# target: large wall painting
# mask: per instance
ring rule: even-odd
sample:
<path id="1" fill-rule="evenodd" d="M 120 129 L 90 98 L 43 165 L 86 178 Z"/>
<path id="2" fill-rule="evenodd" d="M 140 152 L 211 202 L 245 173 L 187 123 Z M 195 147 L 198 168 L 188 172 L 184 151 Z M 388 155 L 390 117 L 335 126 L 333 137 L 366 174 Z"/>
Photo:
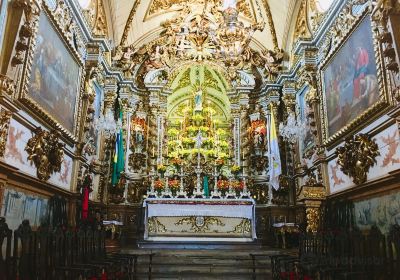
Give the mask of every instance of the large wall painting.
<path id="1" fill-rule="evenodd" d="M 395 224 L 400 225 L 400 192 L 396 192 L 398 193 L 394 193 L 374 198 L 355 202 L 355 211 L 356 225 L 361 229 L 369 229 L 372 225 L 376 225 L 380 229 L 382 233 L 386 234 L 390 231 L 390 226 Z"/>
<path id="2" fill-rule="evenodd" d="M 29 95 L 35 101 L 48 113 L 65 128 L 72 133 L 74 129 L 76 100 L 79 95 L 80 77 L 80 66 L 73 57 L 55 29 L 45 13 L 41 13 L 39 23 L 39 27 L 36 44 L 36 52 L 33 59 L 31 74 L 29 85 Z"/>
<path id="3" fill-rule="evenodd" d="M 378 145 L 380 155 L 376 158 L 377 162 L 369 171 L 367 175 L 367 180 L 369 181 L 380 178 L 395 170 L 400 169 L 400 137 L 397 125 L 393 125 L 379 133 L 373 137 Z M 350 188 L 354 186 L 352 179 L 343 173 L 340 169 L 340 167 L 337 163 L 336 158 L 328 163 L 328 171 L 330 190 L 331 193 L 336 193 Z"/>
<path id="4" fill-rule="evenodd" d="M 322 72 L 324 87 L 327 118 L 327 127 L 328 137 L 332 136 L 341 129 L 353 121 L 379 100 L 379 91 L 377 75 L 377 67 L 375 57 L 373 38 L 370 17 L 366 17 L 354 31 L 324 68 Z"/>
<path id="5" fill-rule="evenodd" d="M 6 221 L 10 229 L 16 230 L 21 223 L 23 219 L 28 219 L 30 221 L 30 225 L 34 227 L 38 227 L 44 220 L 46 218 L 47 214 L 48 199 L 19 191 L 13 188 L 7 188 L 4 192 L 3 203 L 4 201 L 1 211 L 1 215 L 6 218 Z"/>

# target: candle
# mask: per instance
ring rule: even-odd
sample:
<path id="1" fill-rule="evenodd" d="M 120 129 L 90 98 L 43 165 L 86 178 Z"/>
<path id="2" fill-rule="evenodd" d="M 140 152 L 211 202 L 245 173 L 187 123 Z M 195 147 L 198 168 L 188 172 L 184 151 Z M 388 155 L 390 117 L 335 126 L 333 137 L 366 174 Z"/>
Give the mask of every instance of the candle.
<path id="1" fill-rule="evenodd" d="M 155 157 L 155 149 L 153 145 L 152 152 L 152 156 Z"/>
<path id="2" fill-rule="evenodd" d="M 245 158 L 245 154 L 244 149 L 242 153 L 243 159 L 244 161 Z"/>

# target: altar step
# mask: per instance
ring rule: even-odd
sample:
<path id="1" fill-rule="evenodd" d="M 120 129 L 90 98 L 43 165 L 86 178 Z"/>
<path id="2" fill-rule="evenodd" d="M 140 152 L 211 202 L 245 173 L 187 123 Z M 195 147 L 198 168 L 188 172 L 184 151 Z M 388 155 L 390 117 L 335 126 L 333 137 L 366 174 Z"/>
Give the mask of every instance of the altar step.
<path id="1" fill-rule="evenodd" d="M 271 279 L 271 268 L 269 255 L 275 255 L 283 252 L 276 250 L 262 250 L 264 249 L 248 250 L 234 249 L 228 250 L 167 250 L 123 249 L 122 253 L 143 254 L 138 258 L 137 273 L 137 279 L 218 279 L 253 279 L 266 280 Z M 254 266 L 251 254 L 263 254 L 264 256 L 255 259 Z M 149 254 L 152 253 L 151 272 L 151 278 L 149 271 L 150 259 Z"/>
<path id="2" fill-rule="evenodd" d="M 209 242 L 211 241 L 205 242 L 200 241 L 192 242 L 188 242 L 170 241 L 166 242 L 160 241 L 142 241 L 137 241 L 138 248 L 145 249 L 178 249 L 201 250 L 256 250 L 261 248 L 262 244 L 256 241 L 252 242 Z"/>

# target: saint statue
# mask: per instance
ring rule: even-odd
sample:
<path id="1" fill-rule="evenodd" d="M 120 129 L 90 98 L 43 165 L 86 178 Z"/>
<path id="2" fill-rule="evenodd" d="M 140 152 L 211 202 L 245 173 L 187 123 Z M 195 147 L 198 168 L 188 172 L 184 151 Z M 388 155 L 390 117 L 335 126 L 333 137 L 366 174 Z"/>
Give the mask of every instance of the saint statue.
<path id="1" fill-rule="evenodd" d="M 194 111 L 197 112 L 201 112 L 203 108 L 202 107 L 202 96 L 203 94 L 201 89 L 199 88 L 196 92 L 194 98 Z"/>

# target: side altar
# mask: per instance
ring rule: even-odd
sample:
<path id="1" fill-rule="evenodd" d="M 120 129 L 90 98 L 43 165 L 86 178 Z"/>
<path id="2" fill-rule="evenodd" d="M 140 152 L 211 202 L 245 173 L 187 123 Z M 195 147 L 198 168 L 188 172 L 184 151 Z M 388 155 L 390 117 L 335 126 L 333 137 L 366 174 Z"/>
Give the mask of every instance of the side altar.
<path id="1" fill-rule="evenodd" d="M 145 213 L 145 232 L 144 239 L 150 241 L 226 241 L 249 242 L 253 241 L 256 237 L 255 224 L 255 202 L 251 199 L 198 199 L 162 198 L 149 198 L 144 201 Z"/>

